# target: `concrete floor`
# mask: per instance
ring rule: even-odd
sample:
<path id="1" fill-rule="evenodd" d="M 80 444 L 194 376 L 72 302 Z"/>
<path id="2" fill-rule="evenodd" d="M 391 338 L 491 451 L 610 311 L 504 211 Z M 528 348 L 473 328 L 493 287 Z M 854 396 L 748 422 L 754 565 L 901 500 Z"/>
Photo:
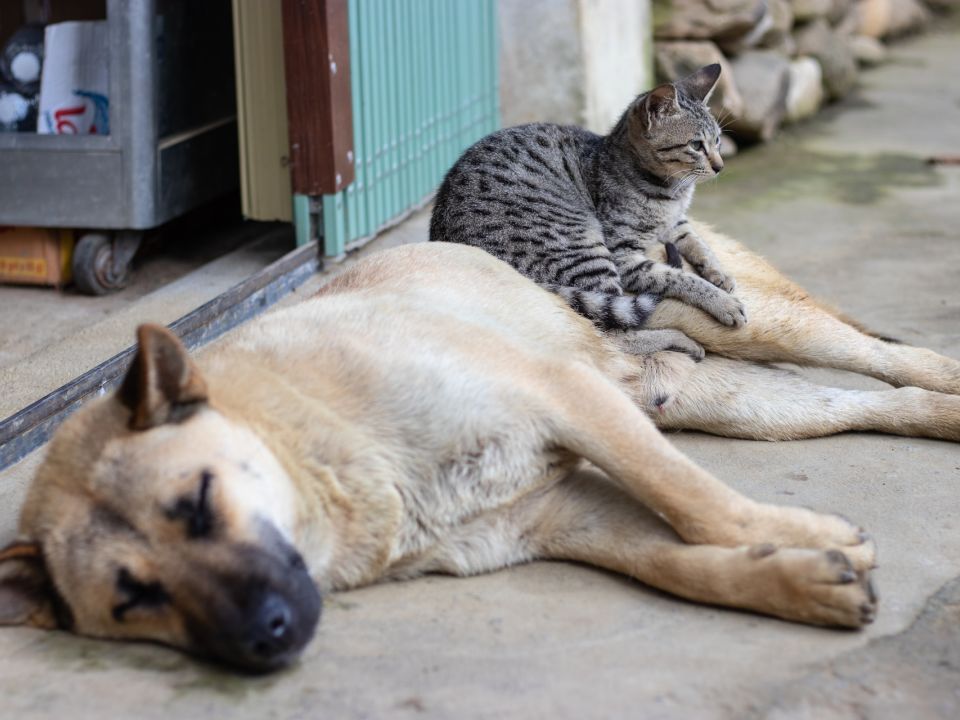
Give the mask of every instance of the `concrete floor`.
<path id="1" fill-rule="evenodd" d="M 760 443 L 681 433 L 671 436 L 678 446 L 720 477 L 757 499 L 842 511 L 867 527 L 879 541 L 881 566 L 875 575 L 882 602 L 876 624 L 861 632 L 830 631 L 683 602 L 609 573 L 561 563 L 539 563 L 469 580 L 438 577 L 372 587 L 330 597 L 318 637 L 295 668 L 267 678 L 238 677 L 161 648 L 100 642 L 20 629 L 0 631 L 0 716 L 21 718 L 168 717 L 331 718 L 425 717 L 864 718 L 960 718 L 960 448 L 951 443 L 861 434 L 790 443 Z M 860 94 L 778 141 L 734 160 L 720 181 L 699 191 L 695 214 L 749 244 L 813 291 L 887 334 L 960 358 L 960 231 L 960 168 L 926 166 L 927 155 L 960 152 L 960 33 L 952 30 L 895 47 L 892 63 L 865 76 Z M 3 506 L 12 509 L 35 456 L 0 476 Z M 424 215 L 404 225 L 389 243 L 425 237 Z M 823 370 L 816 377 L 842 385 L 877 386 L 875 382 Z"/>

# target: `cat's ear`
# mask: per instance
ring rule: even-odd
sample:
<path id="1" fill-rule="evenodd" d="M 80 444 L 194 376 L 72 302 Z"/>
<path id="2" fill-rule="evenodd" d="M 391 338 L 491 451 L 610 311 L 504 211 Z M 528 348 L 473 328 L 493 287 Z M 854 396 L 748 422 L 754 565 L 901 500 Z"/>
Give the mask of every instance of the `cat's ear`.
<path id="1" fill-rule="evenodd" d="M 707 103 L 717 84 L 721 71 L 721 64 L 714 63 L 698 70 L 675 83 L 678 90 L 686 96 L 695 100 Z"/>
<path id="2" fill-rule="evenodd" d="M 676 88 L 670 84 L 665 84 L 656 87 L 645 95 L 637 104 L 635 111 L 647 132 L 651 131 L 656 124 L 666 118 L 679 112 Z"/>

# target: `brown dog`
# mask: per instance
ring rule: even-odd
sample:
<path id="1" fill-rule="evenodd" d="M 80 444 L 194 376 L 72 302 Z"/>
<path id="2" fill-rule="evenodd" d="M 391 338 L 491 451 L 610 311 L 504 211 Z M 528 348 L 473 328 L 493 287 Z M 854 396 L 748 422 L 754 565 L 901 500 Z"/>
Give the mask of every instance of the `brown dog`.
<path id="1" fill-rule="evenodd" d="M 960 364 L 924 350 L 889 344 L 867 336 L 811 301 L 757 258 L 725 239 L 702 230 L 726 267 L 735 271 L 752 322 L 740 330 L 721 329 L 699 311 L 678 303 L 663 303 L 655 321 L 684 331 L 722 354 L 696 363 L 684 352 L 638 357 L 621 351 L 628 338 L 607 339 L 555 297 L 480 250 L 438 243 L 408 246 L 370 257 L 304 303 L 261 317 L 191 359 L 173 335 L 159 326 L 140 327 L 138 356 L 120 391 L 79 411 L 56 432 L 21 513 L 20 539 L 0 554 L 0 623 L 64 628 L 96 637 L 155 640 L 252 669 L 273 669 L 295 658 L 315 631 L 323 592 L 430 572 L 475 574 L 538 558 L 562 558 L 606 567 L 683 597 L 817 624 L 858 627 L 873 620 L 876 602 L 867 579 L 875 558 L 874 546 L 861 530 L 840 517 L 754 502 L 729 488 L 686 459 L 660 435 L 641 407 L 666 427 L 690 427 L 744 437 L 806 437 L 855 427 L 960 440 L 960 396 Z M 910 389 L 863 393 L 820 388 L 774 368 L 730 357 L 828 364 L 941 391 Z M 570 473 L 584 458 L 609 477 Z M 651 507 L 672 526 L 653 526 L 640 505 Z"/>

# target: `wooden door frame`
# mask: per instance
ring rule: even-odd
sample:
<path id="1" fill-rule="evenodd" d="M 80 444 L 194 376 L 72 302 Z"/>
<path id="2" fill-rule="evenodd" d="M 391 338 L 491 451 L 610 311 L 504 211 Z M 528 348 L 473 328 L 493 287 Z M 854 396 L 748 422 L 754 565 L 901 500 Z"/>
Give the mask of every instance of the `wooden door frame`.
<path id="1" fill-rule="evenodd" d="M 284 53 L 290 151 L 289 157 L 293 193 L 297 195 L 316 196 L 340 192 L 353 182 L 355 176 L 348 10 L 348 0 L 282 0 Z"/>

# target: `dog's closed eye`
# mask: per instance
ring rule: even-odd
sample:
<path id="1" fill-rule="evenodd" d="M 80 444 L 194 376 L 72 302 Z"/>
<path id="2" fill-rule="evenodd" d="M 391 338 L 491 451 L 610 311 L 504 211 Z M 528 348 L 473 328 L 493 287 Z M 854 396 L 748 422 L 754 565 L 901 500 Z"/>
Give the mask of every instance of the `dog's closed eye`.
<path id="1" fill-rule="evenodd" d="M 118 591 L 126 597 L 125 601 L 116 605 L 112 609 L 113 618 L 119 622 L 123 622 L 126 613 L 135 607 L 150 608 L 158 608 L 170 602 L 170 597 L 160 582 L 141 582 L 132 575 L 127 568 L 122 568 L 118 571 L 116 585 Z"/>
<path id="2" fill-rule="evenodd" d="M 167 517 L 172 520 L 186 520 L 188 537 L 194 539 L 208 537 L 213 529 L 214 521 L 210 498 L 210 488 L 214 475 L 208 470 L 204 470 L 201 474 L 199 492 L 194 496 L 184 496 L 178 499 L 173 507 L 166 511 Z"/>

